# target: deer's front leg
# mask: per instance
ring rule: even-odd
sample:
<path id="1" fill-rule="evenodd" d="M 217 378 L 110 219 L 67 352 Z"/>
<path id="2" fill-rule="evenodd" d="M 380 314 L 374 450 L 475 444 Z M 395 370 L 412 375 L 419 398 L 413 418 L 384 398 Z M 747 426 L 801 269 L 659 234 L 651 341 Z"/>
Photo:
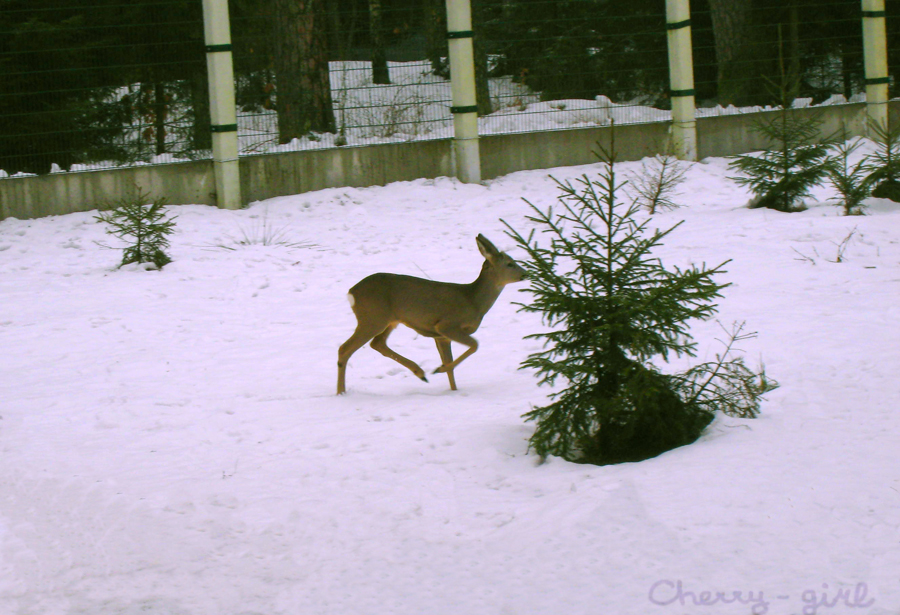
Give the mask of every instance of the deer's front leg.
<path id="1" fill-rule="evenodd" d="M 462 344 L 468 347 L 464 353 L 456 359 L 437 368 L 433 373 L 450 373 L 455 367 L 478 349 L 478 341 L 457 325 L 447 325 L 440 323 L 435 328 L 440 335 L 448 340 Z"/>
<path id="2" fill-rule="evenodd" d="M 442 368 L 445 368 L 449 381 L 451 390 L 457 390 L 455 379 L 452 368 L 446 369 L 453 361 L 451 346 L 451 342 L 449 339 L 441 337 L 436 337 L 435 342 L 442 361 Z M 436 370 L 434 373 L 438 373 Z"/>

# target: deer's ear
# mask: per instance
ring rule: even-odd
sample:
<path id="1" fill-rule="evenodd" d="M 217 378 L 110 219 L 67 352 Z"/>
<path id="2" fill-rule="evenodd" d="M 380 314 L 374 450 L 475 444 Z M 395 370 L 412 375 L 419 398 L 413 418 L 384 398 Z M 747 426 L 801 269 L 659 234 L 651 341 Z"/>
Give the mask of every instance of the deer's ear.
<path id="1" fill-rule="evenodd" d="M 486 259 L 490 259 L 499 255 L 499 251 L 487 238 L 480 234 L 475 238 L 480 252 Z"/>

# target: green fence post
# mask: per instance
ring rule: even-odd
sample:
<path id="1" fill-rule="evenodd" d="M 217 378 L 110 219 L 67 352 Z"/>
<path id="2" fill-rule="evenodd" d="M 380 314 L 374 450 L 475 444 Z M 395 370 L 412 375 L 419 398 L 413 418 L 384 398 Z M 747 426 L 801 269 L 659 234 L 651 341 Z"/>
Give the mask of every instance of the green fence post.
<path id="1" fill-rule="evenodd" d="M 885 5 L 884 0 L 862 0 L 862 19 L 864 54 L 867 113 L 869 123 L 888 128 L 888 91 L 889 77 L 888 73 L 885 18 Z"/>
<path id="2" fill-rule="evenodd" d="M 670 91 L 672 111 L 672 144 L 673 152 L 680 160 L 697 161 L 697 147 L 691 29 L 689 0 L 666 0 L 666 10 L 668 53 L 670 77 Z"/>
<path id="3" fill-rule="evenodd" d="M 449 57 L 450 65 L 452 101 L 451 111 L 454 119 L 454 134 L 453 147 L 456 175 L 463 183 L 481 183 L 480 153 L 478 138 L 477 109 L 473 39 L 470 0 L 446 0 Z"/>
<path id="4" fill-rule="evenodd" d="M 234 79 L 228 5 L 228 0 L 203 0 L 204 29 L 207 58 L 214 170 L 216 189 L 216 202 L 219 207 L 227 209 L 238 209 L 242 206 L 239 169 Z"/>

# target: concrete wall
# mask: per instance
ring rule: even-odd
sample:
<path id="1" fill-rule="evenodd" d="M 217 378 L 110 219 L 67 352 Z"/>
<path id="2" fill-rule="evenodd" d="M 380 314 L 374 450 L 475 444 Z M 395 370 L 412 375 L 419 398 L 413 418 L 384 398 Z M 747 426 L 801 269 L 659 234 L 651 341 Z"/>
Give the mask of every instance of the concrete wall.
<path id="1" fill-rule="evenodd" d="M 777 112 L 766 111 L 753 113 L 702 118 L 697 119 L 698 145 L 698 158 L 730 156 L 764 149 L 770 145 L 763 136 L 753 130 L 755 124 L 760 120 L 769 121 Z M 864 102 L 837 106 L 810 108 L 791 110 L 793 114 L 809 117 L 817 117 L 823 121 L 820 133 L 823 137 L 833 136 L 838 137 L 846 130 L 848 136 L 861 136 L 865 134 L 866 122 L 866 110 Z"/>
<path id="2" fill-rule="evenodd" d="M 242 198 L 246 202 L 334 187 L 347 186 L 360 187 L 374 185 L 385 185 L 391 182 L 452 175 L 451 141 L 440 140 L 377 145 L 364 147 L 338 148 L 241 157 L 240 164 Z"/>
<path id="3" fill-rule="evenodd" d="M 23 219 L 85 211 L 111 205 L 122 199 L 130 200 L 140 192 L 150 194 L 151 199 L 164 196 L 169 203 L 215 204 L 215 185 L 211 160 L 194 162 L 96 171 L 52 174 L 33 177 L 0 178 L 0 218 L 13 217 Z"/>
<path id="4" fill-rule="evenodd" d="M 519 171 L 596 163 L 598 159 L 593 152 L 598 150 L 597 143 L 608 149 L 612 131 L 610 127 L 598 127 L 546 132 L 520 133 L 505 135 L 486 135 L 479 138 L 482 169 L 482 177 L 488 179 Z M 640 160 L 663 150 L 670 125 L 667 121 L 655 123 L 615 126 L 615 147 L 618 161 Z"/>
<path id="5" fill-rule="evenodd" d="M 338 148 L 242 157 L 240 161 L 242 197 L 246 203 L 277 196 L 294 194 L 331 187 L 381 185 L 396 181 L 454 175 L 451 139 L 358 147 Z M 30 218 L 90 210 L 134 197 L 139 191 L 149 193 L 151 199 L 163 196 L 169 204 L 215 204 L 215 185 L 211 161 L 193 162 L 100 171 L 65 173 L 34 177 L 0 179 L 0 217 Z M 480 138 L 482 177 L 488 179 L 516 171 L 595 163 L 596 142 L 608 147 L 611 128 L 599 127 L 558 131 L 484 136 Z M 768 112 L 697 119 L 699 157 L 733 155 L 761 149 L 767 145 L 752 129 L 754 121 L 772 115 Z M 664 150 L 669 126 L 668 122 L 616 126 L 616 148 L 619 160 L 635 160 Z M 865 104 L 855 104 L 793 111 L 802 114 L 817 113 L 824 119 L 823 134 L 839 134 L 845 125 L 850 135 L 862 135 L 865 124 Z M 898 103 L 892 103 L 892 114 L 896 114 Z"/>
<path id="6" fill-rule="evenodd" d="M 242 157 L 240 161 L 242 198 L 247 203 L 272 197 L 294 194 L 331 187 L 383 185 L 396 181 L 452 175 L 450 140 L 440 140 L 345 148 L 339 148 Z M 122 199 L 132 199 L 140 192 L 149 193 L 150 200 L 161 197 L 171 204 L 216 204 L 215 185 L 212 160 L 97 171 L 52 174 L 43 176 L 0 179 L 0 219 L 12 216 L 21 219 L 69 213 L 107 207 Z"/>

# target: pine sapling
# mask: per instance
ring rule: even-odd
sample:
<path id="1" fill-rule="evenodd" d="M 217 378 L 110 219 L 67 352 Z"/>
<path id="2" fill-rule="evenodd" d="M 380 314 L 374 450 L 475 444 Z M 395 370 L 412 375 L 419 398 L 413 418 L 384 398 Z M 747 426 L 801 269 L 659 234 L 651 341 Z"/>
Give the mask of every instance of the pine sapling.
<path id="1" fill-rule="evenodd" d="M 811 188 L 819 186 L 829 175 L 834 164 L 829 156 L 829 145 L 827 140 L 816 140 L 823 120 L 816 117 L 802 117 L 789 109 L 782 107 L 777 117 L 769 121 L 761 120 L 754 124 L 753 130 L 763 134 L 774 146 L 758 154 L 748 154 L 736 156 L 729 166 L 744 175 L 731 178 L 740 185 L 748 186 L 755 195 L 750 207 L 764 207 L 786 212 L 800 211 L 804 209 L 803 199 L 809 195 Z"/>
<path id="2" fill-rule="evenodd" d="M 860 140 L 846 140 L 835 145 L 837 155 L 829 169 L 828 177 L 832 185 L 841 197 L 839 205 L 843 207 L 844 215 L 862 215 L 864 206 L 864 200 L 870 196 L 874 185 L 872 176 L 869 172 L 867 159 L 862 159 L 854 164 L 850 164 L 850 156 L 862 145 Z"/>
<path id="3" fill-rule="evenodd" d="M 709 319 L 718 311 L 714 302 L 726 285 L 713 281 L 726 265 L 666 269 L 652 253 L 679 225 L 649 233 L 646 222 L 635 221 L 638 205 L 621 206 L 617 200 L 613 149 L 601 150 L 603 166 L 598 181 L 584 176 L 575 182 L 558 182 L 560 209 L 544 211 L 528 202 L 533 215 L 527 217 L 550 243 L 541 244 L 533 229 L 526 238 L 505 222 L 509 235 L 527 252 L 529 259 L 521 264 L 526 271 L 532 302 L 520 304 L 520 311 L 540 313 L 549 330 L 527 336 L 544 341 L 544 349 L 527 357 L 521 367 L 534 369 L 541 385 L 562 385 L 548 396 L 551 402 L 522 415 L 537 424 L 530 445 L 543 458 L 551 454 L 571 461 L 600 464 L 642 460 L 697 440 L 718 409 L 741 416 L 756 416 L 764 385 L 749 385 L 749 370 L 726 353 L 716 362 L 679 375 L 667 374 L 656 365 L 676 356 L 695 356 L 696 345 L 689 332 L 689 321 Z M 741 338 L 738 331 L 731 343 Z"/>
<path id="4" fill-rule="evenodd" d="M 759 120 L 754 123 L 753 130 L 765 136 L 771 147 L 758 154 L 737 155 L 728 167 L 744 174 L 733 178 L 739 185 L 748 186 L 755 195 L 749 206 L 756 208 L 769 208 L 785 212 L 802 211 L 805 207 L 802 200 L 809 195 L 811 188 L 818 186 L 827 178 L 833 163 L 829 155 L 829 139 L 817 139 L 823 122 L 819 116 L 803 116 L 800 111 L 791 109 L 799 84 L 798 79 L 785 71 L 780 40 L 781 36 L 779 28 L 779 55 L 780 77 L 779 84 L 768 79 L 770 92 L 780 100 L 780 109 L 776 117 L 770 120 Z"/>
<path id="5" fill-rule="evenodd" d="M 900 203 L 900 123 L 892 129 L 882 123 L 869 122 L 870 133 L 876 145 L 876 151 L 869 156 L 865 168 L 869 173 L 868 180 L 873 186 L 871 195 L 880 198 L 886 198 Z"/>
<path id="6" fill-rule="evenodd" d="M 145 204 L 149 194 L 140 194 L 133 200 L 121 200 L 113 210 L 100 213 L 95 219 L 108 225 L 106 232 L 118 238 L 127 244 L 123 249 L 123 256 L 119 267 L 134 263 L 139 264 L 149 263 L 159 270 L 172 261 L 165 251 L 170 245 L 168 237 L 174 230 L 174 218 L 167 217 L 164 210 L 165 200 L 160 198 L 149 204 Z"/>

